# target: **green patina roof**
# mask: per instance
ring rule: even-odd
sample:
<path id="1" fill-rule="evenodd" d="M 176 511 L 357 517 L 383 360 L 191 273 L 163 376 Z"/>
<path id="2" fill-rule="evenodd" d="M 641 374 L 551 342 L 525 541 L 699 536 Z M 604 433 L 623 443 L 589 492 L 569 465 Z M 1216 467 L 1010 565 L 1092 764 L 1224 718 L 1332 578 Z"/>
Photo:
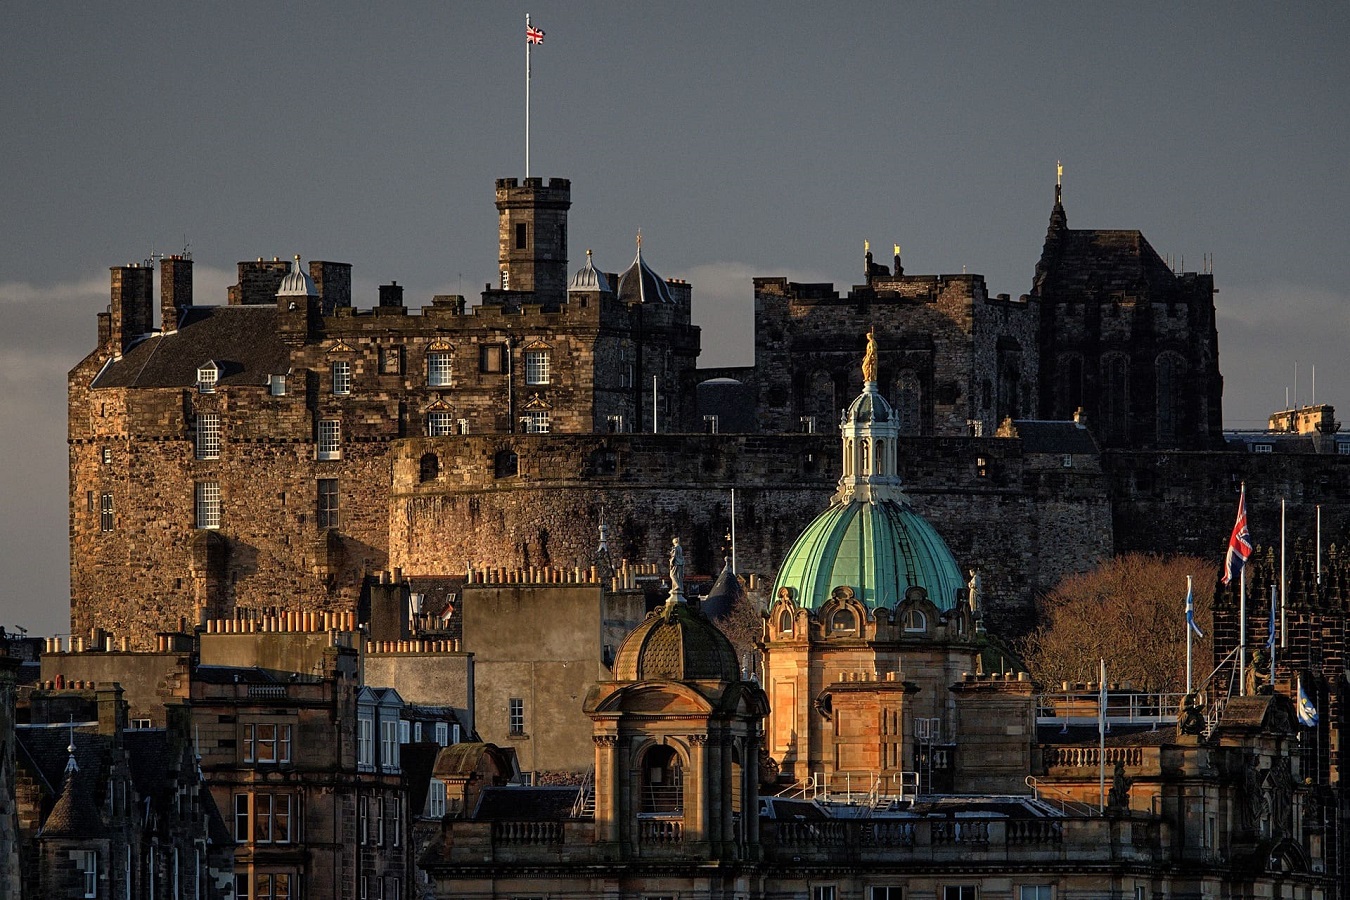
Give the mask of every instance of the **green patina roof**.
<path id="1" fill-rule="evenodd" d="M 783 586 L 792 589 L 798 606 L 814 609 L 824 605 L 835 587 L 848 586 L 868 608 L 897 606 L 910 586 L 924 587 L 930 600 L 942 611 L 954 607 L 958 591 L 966 587 L 951 551 L 932 525 L 906 505 L 890 499 L 877 502 L 836 503 L 814 520 L 793 544 L 780 568 L 773 592 L 776 597 Z"/>

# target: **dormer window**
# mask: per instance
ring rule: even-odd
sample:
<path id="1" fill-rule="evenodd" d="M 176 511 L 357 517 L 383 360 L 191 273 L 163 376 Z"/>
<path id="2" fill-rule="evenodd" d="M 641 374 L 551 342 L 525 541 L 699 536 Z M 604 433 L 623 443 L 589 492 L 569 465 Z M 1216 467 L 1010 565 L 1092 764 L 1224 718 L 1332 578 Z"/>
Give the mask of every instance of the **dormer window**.
<path id="1" fill-rule="evenodd" d="M 213 362 L 209 362 L 197 369 L 197 386 L 200 393 L 210 393 L 214 392 L 219 379 L 219 367 Z"/>
<path id="2" fill-rule="evenodd" d="M 779 617 L 779 631 L 784 635 L 791 635 L 794 631 L 794 621 L 793 616 L 790 610 L 784 610 Z"/>
<path id="3" fill-rule="evenodd" d="M 853 634 L 857 626 L 857 619 L 853 611 L 848 609 L 838 609 L 830 618 L 830 630 L 832 634 L 843 636 L 849 636 Z"/>
<path id="4" fill-rule="evenodd" d="M 926 616 L 919 610 L 912 608 L 904 612 L 903 621 L 903 628 L 906 633 L 921 633 L 927 630 Z"/>

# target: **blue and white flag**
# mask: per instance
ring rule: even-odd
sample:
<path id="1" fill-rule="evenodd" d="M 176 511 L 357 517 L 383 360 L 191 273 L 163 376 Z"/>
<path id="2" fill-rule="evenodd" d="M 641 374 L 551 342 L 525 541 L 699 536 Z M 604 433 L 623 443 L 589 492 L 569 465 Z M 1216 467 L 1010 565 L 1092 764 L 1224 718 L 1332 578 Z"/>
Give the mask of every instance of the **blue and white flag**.
<path id="1" fill-rule="evenodd" d="M 1319 720 L 1318 711 L 1305 690 L 1300 676 L 1298 683 L 1296 706 L 1296 714 L 1300 723 L 1306 727 L 1313 727 L 1317 725 Z"/>
<path id="2" fill-rule="evenodd" d="M 1185 606 L 1185 615 L 1187 624 L 1191 631 L 1193 631 L 1196 637 L 1203 639 L 1204 635 L 1195 620 L 1194 613 L 1194 606 L 1191 576 L 1187 576 L 1188 584 Z"/>

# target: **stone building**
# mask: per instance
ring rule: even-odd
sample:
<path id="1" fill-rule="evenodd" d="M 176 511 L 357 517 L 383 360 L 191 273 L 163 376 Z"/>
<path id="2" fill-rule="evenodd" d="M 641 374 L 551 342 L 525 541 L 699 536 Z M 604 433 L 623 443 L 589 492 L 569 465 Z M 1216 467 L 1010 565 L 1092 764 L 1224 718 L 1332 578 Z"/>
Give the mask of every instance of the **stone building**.
<path id="1" fill-rule="evenodd" d="M 72 631 L 102 627 L 148 649 L 155 631 L 283 603 L 334 612 L 354 610 L 373 573 L 398 568 L 419 576 L 462 575 L 466 566 L 584 566 L 603 509 L 628 559 L 658 557 L 670 535 L 652 529 L 651 503 L 676 513 L 668 522 L 690 537 L 694 566 L 709 575 L 719 567 L 720 549 L 698 535 L 727 533 L 730 487 L 742 491 L 743 570 L 769 575 L 805 522 L 797 517 L 830 491 L 828 440 L 800 432 L 834 433 L 840 400 L 856 392 L 858 335 L 873 327 L 889 350 L 879 364 L 878 389 L 896 411 L 914 504 L 928 516 L 951 521 L 947 536 L 965 557 L 986 568 L 1011 531 L 1021 544 L 1007 578 L 992 575 L 986 590 L 992 618 L 1026 624 L 1033 596 L 1063 574 L 1107 556 L 1119 541 L 1111 518 L 1129 517 L 1129 491 L 1101 492 L 1101 475 L 1029 467 L 1024 445 L 991 437 L 1005 420 L 1079 417 L 1104 445 L 1143 452 L 1123 463 L 1128 473 L 1151 464 L 1159 448 L 1217 448 L 1220 396 L 1211 275 L 1174 275 L 1138 232 L 1070 231 L 1059 196 L 1031 294 L 990 296 L 978 275 L 915 275 L 865 259 L 864 280 L 843 296 L 831 286 L 756 279 L 755 366 L 697 370 L 701 333 L 690 322 L 691 286 L 656 275 L 641 248 L 623 274 L 605 273 L 590 260 L 567 278 L 568 180 L 497 181 L 499 271 L 475 307 L 452 295 L 410 311 L 397 284 L 383 285 L 372 309 L 354 306 L 349 265 L 320 261 L 243 261 L 224 307 L 196 303 L 190 258 L 168 257 L 155 269 L 137 264 L 112 269 L 110 308 L 100 315 L 97 346 L 69 375 Z M 1134 426 L 1117 434 L 1121 408 Z"/>
<path id="2" fill-rule="evenodd" d="M 1313 815 L 1289 700 L 1279 693 L 1233 699 L 1212 724 L 1197 708 L 1154 710 L 1152 723 L 1118 716 L 1107 748 L 1070 723 L 1076 698 L 1057 707 L 1064 726 L 1037 730 L 1033 702 L 1033 686 L 1024 674 L 979 674 L 990 639 L 979 630 L 979 581 L 962 588 L 954 559 L 933 528 L 906 507 L 890 448 L 896 433 L 895 413 L 877 390 L 874 363 L 842 424 L 843 473 L 834 505 L 806 529 L 781 568 L 777 596 L 766 627 L 765 681 L 776 694 L 782 684 L 801 684 L 814 703 L 772 701 L 757 681 L 740 672 L 732 645 L 698 610 L 683 602 L 682 560 L 672 555 L 669 600 L 633 630 L 617 651 L 612 678 L 597 685 L 584 703 L 594 739 L 594 780 L 570 788 L 493 786 L 480 775 L 474 803 L 452 816 L 419 858 L 439 897 L 539 896 L 845 898 L 1043 898 L 1089 896 L 1331 896 L 1338 885 L 1325 871 L 1320 825 Z M 790 770 L 778 782 L 771 759 L 782 734 L 790 766 L 822 770 L 819 778 Z M 1094 796 L 1111 764 L 1111 794 Z"/>

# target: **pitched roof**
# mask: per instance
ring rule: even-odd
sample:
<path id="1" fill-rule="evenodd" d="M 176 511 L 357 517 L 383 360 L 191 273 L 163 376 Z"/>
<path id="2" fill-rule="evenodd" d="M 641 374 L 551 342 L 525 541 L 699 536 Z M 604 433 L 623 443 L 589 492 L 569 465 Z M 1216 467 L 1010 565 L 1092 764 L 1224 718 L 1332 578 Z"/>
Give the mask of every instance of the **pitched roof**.
<path id="1" fill-rule="evenodd" d="M 487 787 L 483 789 L 473 819 L 481 821 L 557 821 L 570 818 L 578 793 L 578 786 L 556 787 L 515 787 Z"/>
<path id="2" fill-rule="evenodd" d="M 120 359 L 109 364 L 94 380 L 92 387 L 192 387 L 196 385 L 198 367 L 212 360 L 220 367 L 219 384 L 264 386 L 271 374 L 283 374 L 289 369 L 289 353 L 277 334 L 277 310 L 271 306 L 234 306 L 194 306 L 186 309 L 176 332 L 153 335 L 131 347 Z"/>
<path id="3" fill-rule="evenodd" d="M 1052 300 L 1061 295 L 1071 295 L 1078 299 L 1094 296 L 1105 301 L 1113 293 L 1164 299 L 1177 291 L 1177 277 L 1138 230 L 1083 230 L 1066 228 L 1057 231 L 1052 228 L 1042 260 L 1045 278 L 1032 289 L 1039 296 Z"/>
<path id="4" fill-rule="evenodd" d="M 1098 454 L 1100 449 L 1088 428 L 1072 420 L 1013 420 L 1013 436 L 1021 440 L 1025 451 L 1031 453 L 1057 453 Z"/>

